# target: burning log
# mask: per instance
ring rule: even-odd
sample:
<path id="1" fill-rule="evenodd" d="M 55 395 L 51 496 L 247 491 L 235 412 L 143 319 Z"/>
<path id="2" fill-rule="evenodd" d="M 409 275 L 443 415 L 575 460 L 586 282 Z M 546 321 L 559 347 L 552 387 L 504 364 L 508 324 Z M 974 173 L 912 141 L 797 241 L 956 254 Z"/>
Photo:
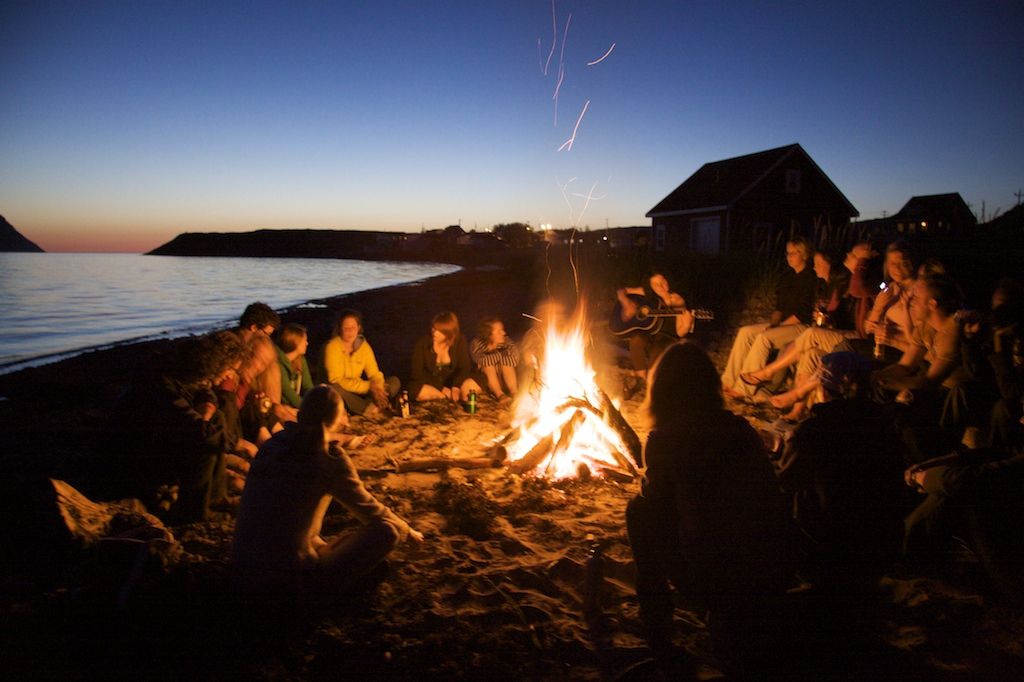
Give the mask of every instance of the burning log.
<path id="1" fill-rule="evenodd" d="M 609 424 L 622 439 L 628 450 L 630 455 L 637 466 L 643 466 L 642 446 L 636 433 L 626 420 L 622 414 L 614 405 L 605 391 L 596 385 L 596 389 L 601 401 L 601 408 Z"/>
<path id="2" fill-rule="evenodd" d="M 551 467 L 559 453 L 568 448 L 577 429 L 586 417 L 582 411 L 577 410 L 563 427 L 558 441 L 552 449 L 550 458 L 545 469 L 545 475 L 548 475 Z"/>
<path id="3" fill-rule="evenodd" d="M 540 439 L 522 458 L 513 462 L 509 465 L 509 470 L 513 473 L 518 474 L 522 474 L 536 467 L 545 457 L 550 451 L 554 444 L 554 434 L 550 434 Z"/>

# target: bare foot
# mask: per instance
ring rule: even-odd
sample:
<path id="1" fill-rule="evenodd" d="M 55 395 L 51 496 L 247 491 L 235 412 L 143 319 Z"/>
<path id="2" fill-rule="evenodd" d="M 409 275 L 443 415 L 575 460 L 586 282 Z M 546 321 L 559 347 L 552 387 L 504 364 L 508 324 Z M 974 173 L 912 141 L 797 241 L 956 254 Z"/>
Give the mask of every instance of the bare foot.
<path id="1" fill-rule="evenodd" d="M 774 407 L 778 409 L 784 409 L 792 407 L 796 404 L 797 398 L 789 392 L 784 393 L 773 396 L 769 399 L 769 403 Z"/>
<path id="2" fill-rule="evenodd" d="M 791 410 L 781 417 L 785 421 L 793 423 L 799 422 L 803 419 L 806 409 L 806 403 L 801 401 L 794 404 Z"/>

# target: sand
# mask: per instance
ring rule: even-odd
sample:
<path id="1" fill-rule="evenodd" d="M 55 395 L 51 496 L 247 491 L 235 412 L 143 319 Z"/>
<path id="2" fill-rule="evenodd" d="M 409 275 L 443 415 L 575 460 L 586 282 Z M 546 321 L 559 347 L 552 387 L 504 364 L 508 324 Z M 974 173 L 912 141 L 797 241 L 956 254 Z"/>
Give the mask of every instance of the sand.
<path id="1" fill-rule="evenodd" d="M 5 572 L 3 610 L 4 667 L 16 678 L 233 678 L 334 679 L 352 676 L 392 679 L 649 679 L 634 590 L 632 559 L 624 529 L 624 509 L 639 483 L 601 480 L 555 482 L 510 474 L 503 468 L 393 473 L 394 464 L 424 457 L 477 457 L 509 428 L 510 410 L 485 399 L 474 416 L 451 404 L 415 405 L 409 419 L 352 420 L 353 432 L 375 435 L 376 441 L 351 452 L 370 490 L 427 535 L 423 545 L 398 548 L 381 583 L 321 609 L 271 610 L 237 606 L 227 597 L 227 560 L 232 518 L 171 529 L 179 547 L 164 564 L 153 558 L 132 583 L 97 550 L 78 551 L 46 514 L 46 475 L 64 478 L 88 492 L 95 444 L 110 403 L 154 344 L 112 349 L 0 378 L 0 414 L 5 425 L 5 545 L 15 551 Z M 876 677 L 928 679 L 1018 679 L 1024 663 L 1024 618 L 982 587 L 973 565 L 965 564 L 937 575 L 902 570 L 883 580 L 867 626 L 883 647 Z M 288 312 L 284 318 L 309 324 L 315 345 L 327 336 L 327 313 L 350 305 L 364 311 L 368 333 L 386 371 L 400 372 L 419 330 L 426 332 L 432 313 L 451 307 L 467 322 L 492 313 L 505 318 L 513 335 L 523 332 L 523 317 L 543 293 L 543 273 L 479 269 L 418 284 L 353 295 Z M 701 614 L 677 609 L 677 639 L 702 661 L 701 676 L 709 680 L 720 676 Z M 720 355 L 732 318 L 702 330 L 696 339 Z M 623 414 L 644 438 L 639 395 L 622 404 Z M 353 521 L 335 509 L 329 516 L 325 534 L 343 532 Z M 595 540 L 604 548 L 599 571 L 588 561 Z"/>

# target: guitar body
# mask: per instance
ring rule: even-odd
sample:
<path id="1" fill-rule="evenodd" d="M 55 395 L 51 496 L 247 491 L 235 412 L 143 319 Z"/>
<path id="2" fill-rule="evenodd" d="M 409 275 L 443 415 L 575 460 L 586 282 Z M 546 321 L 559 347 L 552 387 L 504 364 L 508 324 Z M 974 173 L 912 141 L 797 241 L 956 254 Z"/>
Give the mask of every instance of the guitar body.
<path id="1" fill-rule="evenodd" d="M 654 335 L 660 333 L 666 320 L 678 316 L 682 312 L 668 308 L 659 308 L 643 296 L 636 294 L 626 294 L 627 297 L 637 305 L 637 310 L 633 317 L 622 320 L 622 301 L 616 301 L 613 311 L 608 323 L 609 331 L 617 336 L 625 337 L 635 333 L 642 332 Z M 714 315 L 710 311 L 699 309 L 688 310 L 696 319 L 709 320 L 714 319 Z"/>
<path id="2" fill-rule="evenodd" d="M 622 301 L 616 301 L 608 326 L 611 332 L 619 336 L 626 336 L 638 332 L 644 332 L 654 335 L 660 333 L 666 317 L 652 317 L 649 312 L 657 309 L 647 298 L 638 294 L 626 294 L 627 297 L 637 305 L 637 311 L 633 316 L 623 321 L 622 316 Z"/>

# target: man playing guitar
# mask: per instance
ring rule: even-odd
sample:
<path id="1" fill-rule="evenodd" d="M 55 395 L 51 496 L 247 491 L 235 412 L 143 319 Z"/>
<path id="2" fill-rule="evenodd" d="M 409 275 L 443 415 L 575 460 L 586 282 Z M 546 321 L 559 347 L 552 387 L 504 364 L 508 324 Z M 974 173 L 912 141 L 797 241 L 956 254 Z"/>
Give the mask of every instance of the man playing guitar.
<path id="1" fill-rule="evenodd" d="M 627 326 L 631 320 L 641 320 L 649 313 L 666 313 L 671 316 L 658 318 L 664 323 L 644 325 L 649 329 L 640 329 L 628 336 L 631 360 L 637 373 L 644 376 L 664 350 L 675 341 L 686 336 L 693 328 L 694 316 L 686 307 L 685 299 L 671 288 L 667 278 L 662 272 L 654 271 L 648 277 L 644 286 L 620 288 L 617 293 L 620 322 Z"/>

